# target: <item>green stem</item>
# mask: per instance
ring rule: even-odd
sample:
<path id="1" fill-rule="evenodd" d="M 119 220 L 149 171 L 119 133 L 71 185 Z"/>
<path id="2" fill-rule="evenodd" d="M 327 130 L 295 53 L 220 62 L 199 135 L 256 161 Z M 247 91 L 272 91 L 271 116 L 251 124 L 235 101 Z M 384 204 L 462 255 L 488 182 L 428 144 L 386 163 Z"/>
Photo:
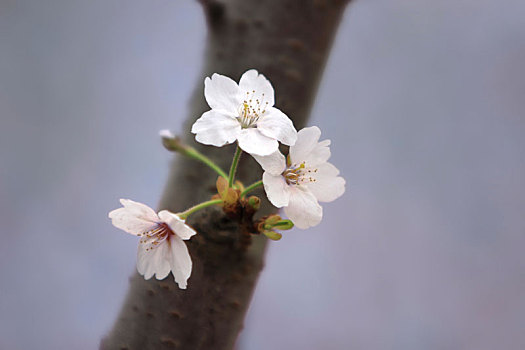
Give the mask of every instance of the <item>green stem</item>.
<path id="1" fill-rule="evenodd" d="M 213 205 L 224 203 L 222 199 L 217 199 L 215 200 L 211 200 L 204 202 L 198 204 L 192 207 L 181 213 L 176 214 L 182 219 L 186 219 L 188 216 L 197 211 Z"/>
<path id="2" fill-rule="evenodd" d="M 187 147 L 187 148 L 184 153 L 186 155 L 190 157 L 200 161 L 212 169 L 219 175 L 225 178 L 227 178 L 227 176 L 225 172 L 216 164 L 210 159 L 195 149 L 191 147 Z"/>
<path id="3" fill-rule="evenodd" d="M 181 154 L 199 161 L 203 163 L 215 171 L 219 175 L 225 178 L 229 178 L 228 177 L 225 172 L 216 164 L 212 160 L 201 153 L 192 147 L 183 144 L 179 138 L 162 138 L 163 144 L 168 150 L 181 153 Z"/>
<path id="4" fill-rule="evenodd" d="M 242 152 L 242 149 L 237 145 L 236 151 L 232 162 L 230 170 L 228 180 L 229 178 L 229 183 L 228 187 L 230 188 L 233 187 L 233 186 L 235 175 L 240 157 Z"/>
<path id="5" fill-rule="evenodd" d="M 241 195 L 240 195 L 242 199 L 247 193 L 248 193 L 252 191 L 258 187 L 262 185 L 263 185 L 263 181 L 261 180 L 252 184 L 245 188 L 243 192 L 242 191 Z"/>

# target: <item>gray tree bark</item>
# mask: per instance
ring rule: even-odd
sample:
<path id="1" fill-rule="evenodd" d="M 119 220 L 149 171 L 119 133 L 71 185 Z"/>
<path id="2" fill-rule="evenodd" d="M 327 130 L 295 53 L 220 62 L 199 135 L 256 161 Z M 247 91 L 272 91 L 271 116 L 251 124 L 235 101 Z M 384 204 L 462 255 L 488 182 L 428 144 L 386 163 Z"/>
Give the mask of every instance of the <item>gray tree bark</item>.
<path id="1" fill-rule="evenodd" d="M 188 221 L 199 233 L 187 242 L 194 264 L 187 291 L 178 289 L 171 274 L 164 280 L 146 280 L 136 273 L 131 277 L 128 294 L 120 313 L 111 331 L 101 342 L 101 349 L 143 350 L 154 349 L 232 349 L 240 331 L 263 261 L 267 238 L 258 236 L 246 237 L 237 223 L 230 221 L 219 209 L 210 209 L 191 216 Z M 227 169 L 233 155 L 234 146 L 218 148 L 197 144 L 189 132 L 191 125 L 208 108 L 203 95 L 203 78 L 217 72 L 237 80 L 244 71 L 254 67 L 272 82 L 276 93 L 276 105 L 290 117 L 298 130 L 304 126 L 313 102 L 332 41 L 348 0 L 201 0 L 209 28 L 203 72 L 191 101 L 191 112 L 186 124 L 185 142 L 201 151 Z M 216 174 L 193 160 L 176 157 L 159 208 L 179 212 L 201 201 L 208 200 L 215 191 Z M 251 159 L 243 154 L 236 177 L 247 185 L 261 178 L 261 168 Z M 260 213 L 265 215 L 276 210 L 264 200 Z M 260 197 L 265 198 L 261 190 Z"/>

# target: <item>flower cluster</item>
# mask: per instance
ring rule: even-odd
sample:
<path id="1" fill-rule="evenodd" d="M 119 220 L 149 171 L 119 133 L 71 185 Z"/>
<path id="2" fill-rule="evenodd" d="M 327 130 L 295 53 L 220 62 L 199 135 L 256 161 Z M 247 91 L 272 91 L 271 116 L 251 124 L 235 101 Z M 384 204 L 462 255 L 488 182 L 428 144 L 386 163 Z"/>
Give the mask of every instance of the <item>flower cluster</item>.
<path id="1" fill-rule="evenodd" d="M 229 174 L 225 172 L 208 158 L 196 150 L 183 144 L 168 131 L 161 131 L 161 137 L 166 148 L 203 162 L 219 174 L 217 185 L 218 192 L 211 200 L 199 204 L 181 213 L 162 210 L 158 214 L 146 205 L 125 199 L 120 200 L 123 207 L 109 212 L 113 225 L 129 233 L 140 237 L 137 262 L 137 270 L 146 280 L 154 276 L 158 279 L 165 279 L 171 271 L 177 284 L 184 290 L 191 274 L 192 262 L 187 246 L 183 241 L 191 238 L 197 232 L 185 223 L 185 219 L 194 212 L 212 205 L 220 205 L 226 213 L 240 207 L 247 208 L 241 212 L 253 214 L 259 207 L 260 199 L 254 196 L 245 198 L 250 191 L 262 185 L 270 202 L 276 207 L 282 208 L 288 219 L 283 219 L 278 215 L 271 215 L 253 222 L 253 234 L 261 233 L 276 241 L 283 236 L 275 230 L 290 230 L 294 225 L 303 230 L 319 224 L 324 212 L 319 202 L 330 202 L 341 196 L 345 190 L 345 181 L 339 174 L 339 170 L 329 162 L 330 155 L 329 140 L 319 141 L 322 131 L 317 127 L 308 127 L 297 132 L 292 122 L 287 115 L 274 106 L 275 102 L 273 87 L 266 77 L 252 69 L 243 74 L 238 84 L 226 76 L 214 74 L 204 82 L 204 92 L 206 100 L 211 109 L 203 114 L 193 125 L 191 130 L 198 142 L 219 147 L 236 142 L 237 147 Z M 234 181 L 235 173 L 242 151 L 251 154 L 264 170 L 262 180 L 246 187 Z M 284 156 L 279 150 L 279 142 L 289 147 L 288 155 Z"/>

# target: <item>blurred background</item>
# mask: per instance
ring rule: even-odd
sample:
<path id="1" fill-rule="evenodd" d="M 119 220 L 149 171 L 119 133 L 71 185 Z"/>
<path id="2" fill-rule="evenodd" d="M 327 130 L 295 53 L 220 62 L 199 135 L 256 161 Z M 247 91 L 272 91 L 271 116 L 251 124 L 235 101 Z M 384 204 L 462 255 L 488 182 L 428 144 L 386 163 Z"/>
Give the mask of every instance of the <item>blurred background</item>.
<path id="1" fill-rule="evenodd" d="M 325 206 L 325 220 L 316 229 L 288 231 L 280 242 L 271 242 L 267 258 L 239 344 L 241 350 L 286 349 L 525 349 L 525 2 L 477 0 L 355 0 L 347 9 L 330 57 L 310 122 L 322 128 L 324 138 L 332 139 L 332 159 L 348 182 L 346 195 Z M 162 149 L 157 132 L 164 127 L 179 132 L 200 71 L 206 30 L 202 11 L 196 1 L 159 0 L 145 1 L 90 0 L 0 0 L 0 343 L 0 349 L 94 349 L 111 326 L 121 306 L 135 262 L 137 240 L 112 227 L 106 213 L 119 206 L 118 198 L 128 197 L 155 207 L 165 183 L 171 155 Z"/>

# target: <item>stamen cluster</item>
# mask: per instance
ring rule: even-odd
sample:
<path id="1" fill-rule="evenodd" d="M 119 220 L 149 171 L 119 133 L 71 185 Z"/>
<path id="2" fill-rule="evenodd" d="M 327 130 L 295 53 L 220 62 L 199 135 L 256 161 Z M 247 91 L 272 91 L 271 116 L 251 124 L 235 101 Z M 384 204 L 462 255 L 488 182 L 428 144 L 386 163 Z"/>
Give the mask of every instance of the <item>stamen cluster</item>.
<path id="1" fill-rule="evenodd" d="M 149 251 L 155 248 L 166 240 L 170 234 L 174 234 L 166 223 L 162 222 L 158 222 L 153 228 L 137 235 L 142 238 L 139 241 L 140 244 L 146 244 L 146 251 Z"/>
<path id="2" fill-rule="evenodd" d="M 266 109 L 269 103 L 268 101 L 264 102 L 264 93 L 261 94 L 262 98 L 262 101 L 254 97 L 257 91 L 252 90 L 250 97 L 250 92 L 246 92 L 247 98 L 248 99 L 244 99 L 242 104 L 239 108 L 239 116 L 238 118 L 241 124 L 241 127 L 244 128 L 256 127 L 257 121 L 266 113 Z"/>
<path id="3" fill-rule="evenodd" d="M 283 174 L 282 174 L 286 181 L 287 185 L 297 185 L 310 182 L 315 182 L 318 180 L 313 177 L 309 174 L 313 173 L 315 174 L 319 169 L 311 169 L 306 167 L 305 162 L 303 162 L 298 165 L 296 164 L 287 167 Z"/>

